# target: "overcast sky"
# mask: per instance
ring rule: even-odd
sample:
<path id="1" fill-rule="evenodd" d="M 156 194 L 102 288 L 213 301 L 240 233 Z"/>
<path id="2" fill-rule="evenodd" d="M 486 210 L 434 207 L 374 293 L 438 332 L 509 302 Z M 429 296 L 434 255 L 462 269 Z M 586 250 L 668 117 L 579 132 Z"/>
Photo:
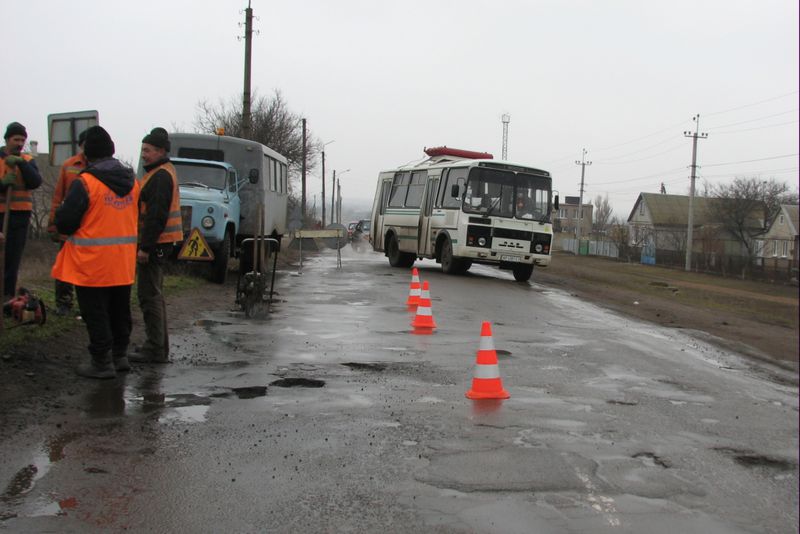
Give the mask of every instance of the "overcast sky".
<path id="1" fill-rule="evenodd" d="M 312 134 L 327 143 L 327 171 L 351 169 L 341 176 L 344 199 L 372 199 L 378 172 L 424 157 L 422 148 L 443 145 L 502 154 L 502 113 L 510 113 L 508 160 L 549 170 L 562 197 L 579 194 L 581 148 L 588 149 L 584 201 L 608 193 L 617 216 L 627 217 L 639 192 L 658 192 L 662 181 L 668 193 L 687 194 L 692 142 L 682 132 L 694 129 L 693 116 L 700 113 L 700 131 L 709 135 L 698 144 L 699 183 L 719 184 L 738 176 L 773 177 L 798 187 L 798 2 L 794 0 L 694 0 L 384 1 L 252 0 L 255 22 L 252 88 L 263 94 L 279 89 L 292 110 L 306 117 Z M 243 63 L 242 22 L 247 1 L 108 0 L 63 2 L 29 0 L 5 7 L 16 23 L 4 25 L 6 87 L 0 108 L 1 122 L 21 121 L 46 152 L 48 114 L 93 109 L 117 143 L 117 156 L 136 162 L 141 139 L 154 125 L 192 130 L 198 102 L 241 98 Z M 320 190 L 319 167 L 308 181 L 309 203 Z"/>

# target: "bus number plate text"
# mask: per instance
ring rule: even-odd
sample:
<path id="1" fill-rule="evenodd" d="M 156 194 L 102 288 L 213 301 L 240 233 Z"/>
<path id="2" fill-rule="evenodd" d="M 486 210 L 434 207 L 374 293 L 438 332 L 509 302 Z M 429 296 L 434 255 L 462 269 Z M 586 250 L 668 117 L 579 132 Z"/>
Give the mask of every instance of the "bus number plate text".
<path id="1" fill-rule="evenodd" d="M 522 261 L 522 258 L 517 256 L 507 255 L 501 255 L 500 258 L 501 261 L 517 262 Z"/>

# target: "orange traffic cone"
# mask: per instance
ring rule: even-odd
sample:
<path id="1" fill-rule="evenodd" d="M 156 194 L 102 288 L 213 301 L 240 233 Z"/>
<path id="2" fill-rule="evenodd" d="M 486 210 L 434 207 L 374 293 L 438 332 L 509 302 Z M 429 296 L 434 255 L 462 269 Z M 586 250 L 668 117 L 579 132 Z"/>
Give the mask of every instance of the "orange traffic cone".
<path id="1" fill-rule="evenodd" d="M 415 328 L 414 333 L 427 334 L 432 333 L 432 330 L 436 328 L 436 325 L 432 315 L 429 287 L 428 281 L 424 281 L 422 287 L 419 304 L 417 307 L 416 314 L 411 324 Z"/>
<path id="2" fill-rule="evenodd" d="M 412 280 L 410 286 L 408 299 L 407 299 L 406 303 L 408 307 L 413 309 L 419 305 L 419 302 L 421 293 L 421 289 L 418 271 L 415 266 L 412 270 Z"/>
<path id="3" fill-rule="evenodd" d="M 510 398 L 510 394 L 503 388 L 502 381 L 500 377 L 497 356 L 493 341 L 490 322 L 482 322 L 480 345 L 477 354 L 476 364 L 471 389 L 466 393 L 466 397 L 472 399 L 505 399 Z"/>

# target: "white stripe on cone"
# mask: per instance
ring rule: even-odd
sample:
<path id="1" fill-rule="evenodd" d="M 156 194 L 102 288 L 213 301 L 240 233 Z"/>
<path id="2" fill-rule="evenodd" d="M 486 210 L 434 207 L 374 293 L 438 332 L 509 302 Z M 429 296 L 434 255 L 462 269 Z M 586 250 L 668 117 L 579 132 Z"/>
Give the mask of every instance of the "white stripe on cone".
<path id="1" fill-rule="evenodd" d="M 500 377 L 499 370 L 499 366 L 496 364 L 490 365 L 476 364 L 474 372 L 474 378 L 485 379 L 492 379 Z"/>

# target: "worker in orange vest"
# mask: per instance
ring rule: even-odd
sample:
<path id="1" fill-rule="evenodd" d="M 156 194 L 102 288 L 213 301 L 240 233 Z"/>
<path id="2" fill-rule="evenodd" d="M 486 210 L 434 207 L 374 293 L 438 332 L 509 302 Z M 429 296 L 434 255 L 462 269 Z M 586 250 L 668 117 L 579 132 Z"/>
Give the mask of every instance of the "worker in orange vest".
<path id="1" fill-rule="evenodd" d="M 53 241 L 59 243 L 59 251 L 62 247 L 66 237 L 57 232 L 55 224 L 55 213 L 65 198 L 71 184 L 86 167 L 87 162 L 83 149 L 86 134 L 85 130 L 79 134 L 78 140 L 79 152 L 73 156 L 64 161 L 60 169 L 58 179 L 54 189 L 47 229 L 48 234 Z M 55 313 L 59 315 L 67 315 L 71 311 L 73 303 L 73 285 L 57 279 L 55 279 L 55 299 L 57 307 Z"/>
<path id="2" fill-rule="evenodd" d="M 4 137 L 5 144 L 0 151 L 0 221 L 5 217 L 6 206 L 10 208 L 5 248 L 4 279 L 4 300 L 15 296 L 19 268 L 27 238 L 29 224 L 33 207 L 31 192 L 42 184 L 42 178 L 31 154 L 21 153 L 28 136 L 24 126 L 17 122 L 11 122 L 7 127 Z"/>
<path id="3" fill-rule="evenodd" d="M 57 257 L 51 273 L 53 277 L 74 285 L 80 312 L 88 330 L 91 360 L 75 369 L 79 375 L 91 378 L 114 378 L 118 373 L 130 370 L 127 352 L 132 325 L 130 305 L 131 288 L 135 278 L 137 242 L 139 188 L 133 170 L 112 157 L 115 150 L 113 141 L 104 128 L 92 125 L 87 131 L 83 149 L 89 165 L 73 182 L 62 205 L 56 210 L 55 223 L 58 233 L 69 236 Z"/>
<path id="4" fill-rule="evenodd" d="M 138 267 L 137 276 L 137 294 L 145 325 L 146 341 L 130 357 L 130 361 L 142 363 L 169 363 L 169 345 L 166 308 L 163 293 L 163 263 L 172 255 L 175 243 L 183 239 L 178 180 L 175 169 L 169 158 L 170 143 L 167 131 L 162 128 L 155 128 L 142 139 L 141 157 L 144 165 L 145 174 L 140 180 L 141 194 L 140 199 Z"/>

